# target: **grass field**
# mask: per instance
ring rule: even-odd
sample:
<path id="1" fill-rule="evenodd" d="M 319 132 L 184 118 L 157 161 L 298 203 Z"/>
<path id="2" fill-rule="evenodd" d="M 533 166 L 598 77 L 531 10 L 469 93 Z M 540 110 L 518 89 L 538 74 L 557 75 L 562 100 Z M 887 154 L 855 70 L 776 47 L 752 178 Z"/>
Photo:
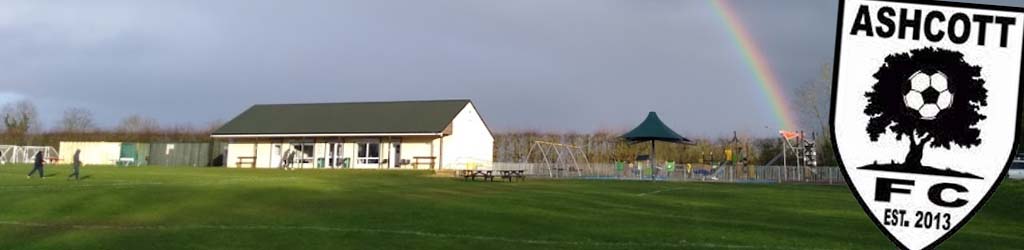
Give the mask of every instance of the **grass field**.
<path id="1" fill-rule="evenodd" d="M 48 179 L 25 179 L 29 166 L 0 166 L 0 249 L 466 249 L 894 249 L 865 216 L 845 186 L 716 184 L 712 183 L 657 183 L 626 181 L 563 181 L 531 180 L 514 183 L 465 182 L 450 178 L 433 177 L 424 172 L 396 171 L 296 171 L 153 167 L 133 168 L 85 167 L 82 182 L 65 181 L 69 167 L 47 167 Z M 1006 182 L 973 221 L 940 248 L 947 249 L 1019 249 L 1024 247 L 1024 182 Z"/>

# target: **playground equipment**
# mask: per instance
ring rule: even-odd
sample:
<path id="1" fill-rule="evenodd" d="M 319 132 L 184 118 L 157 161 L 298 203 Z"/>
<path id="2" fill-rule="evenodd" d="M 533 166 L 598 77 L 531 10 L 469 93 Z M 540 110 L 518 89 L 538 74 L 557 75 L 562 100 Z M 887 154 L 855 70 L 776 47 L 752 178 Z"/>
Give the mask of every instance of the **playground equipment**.
<path id="1" fill-rule="evenodd" d="M 783 162 L 784 169 L 789 166 L 788 156 L 792 154 L 795 165 L 797 171 L 791 175 L 788 170 L 784 172 L 782 178 L 787 179 L 793 178 L 802 179 L 807 175 L 814 175 L 818 173 L 813 167 L 817 166 L 817 153 L 815 143 L 816 136 L 812 133 L 812 140 L 807 140 L 803 131 L 778 131 L 783 140 L 781 157 Z"/>
<path id="2" fill-rule="evenodd" d="M 34 157 L 36 153 L 41 152 L 43 153 L 43 159 L 48 161 L 53 162 L 59 157 L 58 151 L 52 147 L 44 146 L 26 146 L 4 145 L 0 145 L 0 164 L 19 164 L 17 163 L 28 164 L 33 163 Z"/>
<path id="3" fill-rule="evenodd" d="M 741 179 L 754 178 L 756 175 L 756 167 L 749 163 L 750 149 L 749 143 L 740 140 L 735 130 L 733 138 L 723 145 L 722 152 L 722 157 L 721 161 L 716 161 L 714 152 L 709 152 L 710 159 L 703 158 L 705 155 L 703 151 L 701 162 L 712 162 L 712 166 L 716 166 L 714 176 L 727 176 L 731 179 Z"/>
<path id="4" fill-rule="evenodd" d="M 783 166 L 788 166 L 787 158 L 787 150 L 794 155 L 795 166 L 799 167 L 808 166 L 817 166 L 817 153 L 814 140 L 816 136 L 812 133 L 812 140 L 807 140 L 803 131 L 796 132 L 792 131 L 779 131 L 780 135 L 783 139 L 783 152 L 782 154 Z"/>
<path id="5" fill-rule="evenodd" d="M 529 164 L 530 156 L 537 152 L 543 162 L 539 162 L 540 169 L 534 169 L 533 173 L 538 173 L 538 170 L 548 172 L 549 177 L 553 178 L 564 177 L 568 174 L 574 173 L 579 177 L 583 176 L 584 167 L 593 174 L 593 170 L 585 153 L 582 148 L 574 145 L 565 144 L 541 141 L 534 141 L 530 149 L 524 158 L 522 163 Z"/>

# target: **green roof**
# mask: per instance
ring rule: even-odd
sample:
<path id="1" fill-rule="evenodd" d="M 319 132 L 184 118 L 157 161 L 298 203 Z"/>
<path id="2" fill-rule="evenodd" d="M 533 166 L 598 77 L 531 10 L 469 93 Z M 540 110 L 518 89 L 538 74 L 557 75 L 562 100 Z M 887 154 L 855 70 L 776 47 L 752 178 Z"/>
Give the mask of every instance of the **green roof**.
<path id="1" fill-rule="evenodd" d="M 650 141 L 654 140 L 681 143 L 691 143 L 690 140 L 681 136 L 665 125 L 660 119 L 655 112 L 650 112 L 643 122 L 635 128 L 622 136 L 622 138 L 631 141 Z"/>
<path id="2" fill-rule="evenodd" d="M 213 135 L 248 135 L 271 134 L 337 134 L 360 133 L 439 133 L 444 131 L 456 116 L 471 101 L 467 100 L 435 100 L 431 101 L 360 102 L 344 103 L 291 104 L 257 105 L 253 106 L 214 132 Z"/>

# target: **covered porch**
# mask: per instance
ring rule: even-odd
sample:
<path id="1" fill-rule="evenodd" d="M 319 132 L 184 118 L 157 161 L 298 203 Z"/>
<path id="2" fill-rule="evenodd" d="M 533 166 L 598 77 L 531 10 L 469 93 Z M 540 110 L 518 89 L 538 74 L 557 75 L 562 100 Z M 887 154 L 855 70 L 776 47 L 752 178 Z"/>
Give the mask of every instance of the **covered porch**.
<path id="1" fill-rule="evenodd" d="M 441 134 L 428 134 L 430 135 L 328 136 L 311 136 L 281 137 L 265 136 L 228 139 L 228 148 L 226 154 L 226 166 L 233 168 L 281 168 L 314 169 L 332 168 L 337 169 L 349 168 L 354 169 L 436 169 L 441 158 Z"/>

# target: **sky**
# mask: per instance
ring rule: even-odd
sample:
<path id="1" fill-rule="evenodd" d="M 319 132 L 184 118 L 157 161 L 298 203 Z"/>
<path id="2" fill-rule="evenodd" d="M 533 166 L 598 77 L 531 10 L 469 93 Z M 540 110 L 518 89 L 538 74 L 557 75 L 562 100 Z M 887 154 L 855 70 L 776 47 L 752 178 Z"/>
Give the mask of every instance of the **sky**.
<path id="1" fill-rule="evenodd" d="M 471 99 L 494 131 L 536 130 L 558 132 L 625 131 L 636 125 L 652 110 L 680 134 L 714 136 L 737 132 L 769 136 L 779 129 L 768 98 L 760 90 L 756 78 L 710 1 L 700 0 L 483 0 L 387 0 L 267 1 L 263 0 L 175 1 L 0 1 L 0 103 L 29 99 L 38 107 L 43 124 L 52 127 L 68 107 L 90 109 L 100 127 L 114 127 L 120 119 L 135 113 L 155 118 L 164 124 L 202 126 L 213 121 L 227 121 L 253 104 L 449 99 Z M 832 62 L 837 2 L 815 0 L 729 1 L 777 76 L 789 101 L 794 103 L 796 87 L 822 79 L 822 68 Z M 973 1 L 977 2 L 1024 7 L 1020 0 Z"/>

